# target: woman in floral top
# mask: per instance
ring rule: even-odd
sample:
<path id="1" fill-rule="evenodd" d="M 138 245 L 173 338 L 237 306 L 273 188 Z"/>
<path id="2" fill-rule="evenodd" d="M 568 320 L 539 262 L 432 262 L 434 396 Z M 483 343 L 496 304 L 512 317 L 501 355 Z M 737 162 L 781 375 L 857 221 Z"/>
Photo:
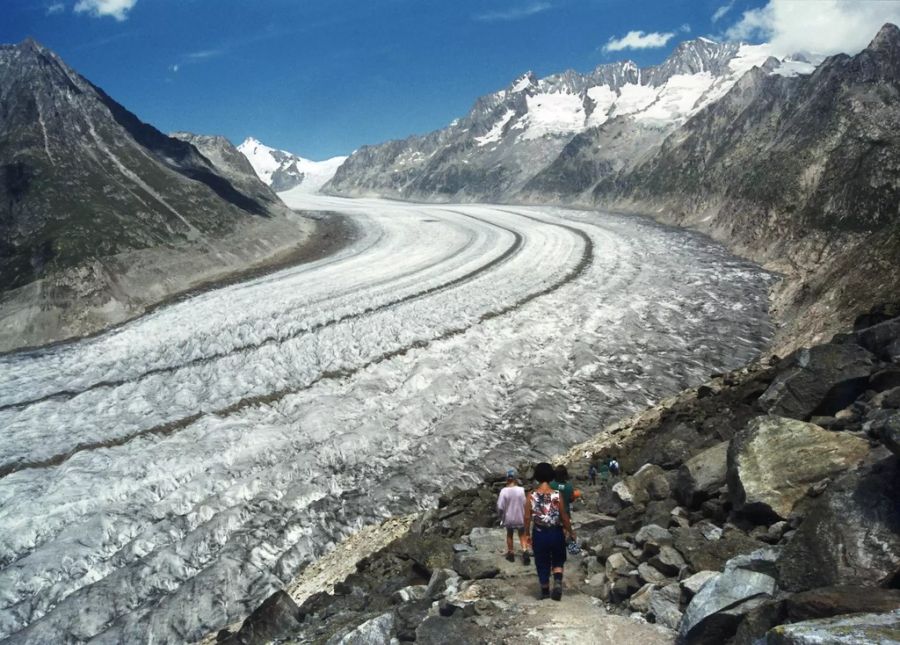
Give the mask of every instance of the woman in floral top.
<path id="1" fill-rule="evenodd" d="M 566 558 L 566 534 L 575 539 L 568 515 L 562 502 L 559 492 L 550 487 L 549 483 L 554 480 L 554 469 L 549 463 L 543 462 L 536 465 L 534 471 L 534 478 L 539 485 L 527 495 L 525 506 L 525 533 L 529 534 L 529 528 L 533 528 L 531 535 L 532 550 L 540 583 L 542 599 L 550 597 L 554 600 L 561 600 L 563 569 Z M 550 577 L 552 571 L 554 583 L 552 594 L 550 590 Z"/>

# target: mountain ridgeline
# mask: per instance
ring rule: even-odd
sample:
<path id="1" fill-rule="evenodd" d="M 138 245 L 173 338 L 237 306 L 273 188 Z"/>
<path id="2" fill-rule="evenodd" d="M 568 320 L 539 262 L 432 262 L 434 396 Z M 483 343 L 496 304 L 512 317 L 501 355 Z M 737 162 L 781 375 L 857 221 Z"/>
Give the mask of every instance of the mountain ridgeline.
<path id="1" fill-rule="evenodd" d="M 887 23 L 863 52 L 815 61 L 801 55 L 777 59 L 768 46 L 713 42 L 703 38 L 682 43 L 662 65 L 641 69 L 629 62 L 601 66 L 587 75 L 568 72 L 539 80 L 527 74 L 503 91 L 479 99 L 467 116 L 432 134 L 362 148 L 350 156 L 324 190 L 343 195 L 377 194 L 409 199 L 560 203 L 647 214 L 665 222 L 695 228 L 722 241 L 738 252 L 790 277 L 776 291 L 773 304 L 785 325 L 778 344 L 788 347 L 823 339 L 877 303 L 896 298 L 900 260 L 900 134 L 900 29 Z"/>
<path id="2" fill-rule="evenodd" d="M 94 331 L 137 315 L 153 304 L 198 285 L 281 258 L 309 238 L 314 224 L 290 211 L 269 187 L 262 183 L 242 155 L 224 138 L 165 135 L 142 121 L 65 64 L 57 55 L 29 39 L 18 45 L 0 45 L 0 351 L 44 343 Z"/>

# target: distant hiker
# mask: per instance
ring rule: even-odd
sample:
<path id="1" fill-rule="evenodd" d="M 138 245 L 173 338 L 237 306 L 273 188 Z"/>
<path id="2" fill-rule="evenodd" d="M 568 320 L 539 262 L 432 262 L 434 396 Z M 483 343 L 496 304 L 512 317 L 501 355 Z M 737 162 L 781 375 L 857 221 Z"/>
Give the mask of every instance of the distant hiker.
<path id="1" fill-rule="evenodd" d="M 526 501 L 524 522 L 526 533 L 531 529 L 531 541 L 541 592 L 541 599 L 551 598 L 557 601 L 561 599 L 563 574 L 566 557 L 566 535 L 574 541 L 575 537 L 568 514 L 562 501 L 560 492 L 551 488 L 550 483 L 556 475 L 552 466 L 545 462 L 535 465 L 534 478 L 539 485 L 530 492 Z M 550 576 L 552 572 L 554 582 L 552 594 L 550 588 Z"/>
<path id="2" fill-rule="evenodd" d="M 596 480 L 598 472 L 596 465 L 592 462 L 589 467 L 588 472 L 588 476 L 590 483 L 592 486 L 596 485 Z"/>
<path id="3" fill-rule="evenodd" d="M 605 485 L 610 478 L 611 473 L 609 464 L 610 460 L 605 458 L 601 463 L 599 468 L 599 472 L 601 483 L 601 485 Z"/>
<path id="4" fill-rule="evenodd" d="M 621 469 L 619 462 L 614 458 L 610 458 L 609 463 L 609 467 L 611 474 L 615 477 L 619 476 Z"/>
<path id="5" fill-rule="evenodd" d="M 506 540 L 507 548 L 506 559 L 512 563 L 515 558 L 514 551 L 513 532 L 517 531 L 522 553 L 522 562 L 527 566 L 530 562 L 530 556 L 528 552 L 528 543 L 524 526 L 525 502 L 525 495 L 524 488 L 518 484 L 515 469 L 508 469 L 506 485 L 501 491 L 497 501 L 497 509 L 501 519 L 501 523 L 506 529 Z"/>
<path id="6" fill-rule="evenodd" d="M 565 511 L 571 518 L 571 505 L 574 499 L 574 487 L 569 480 L 569 475 L 566 467 L 562 465 L 555 467 L 554 474 L 554 480 L 550 483 L 550 487 L 560 492 L 565 505 Z"/>

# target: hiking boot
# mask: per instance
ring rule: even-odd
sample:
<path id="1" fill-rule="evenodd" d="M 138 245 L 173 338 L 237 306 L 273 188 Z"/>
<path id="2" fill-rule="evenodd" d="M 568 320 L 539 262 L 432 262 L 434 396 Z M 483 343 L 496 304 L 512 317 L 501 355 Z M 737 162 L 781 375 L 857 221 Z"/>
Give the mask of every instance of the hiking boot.
<path id="1" fill-rule="evenodd" d="M 507 552 L 505 557 L 507 561 L 512 562 L 514 562 L 515 558 L 514 554 L 511 552 Z"/>
<path id="2" fill-rule="evenodd" d="M 551 596 L 549 588 L 546 588 L 542 587 L 541 589 L 540 600 L 544 600 L 550 598 Z"/>
<path id="3" fill-rule="evenodd" d="M 560 601 L 562 596 L 562 588 L 560 585 L 556 585 L 553 589 L 551 595 L 552 600 L 556 601 Z"/>
<path id="4" fill-rule="evenodd" d="M 530 564 L 531 558 L 530 553 L 527 551 L 523 551 L 522 556 L 522 561 L 523 565 L 527 566 Z"/>

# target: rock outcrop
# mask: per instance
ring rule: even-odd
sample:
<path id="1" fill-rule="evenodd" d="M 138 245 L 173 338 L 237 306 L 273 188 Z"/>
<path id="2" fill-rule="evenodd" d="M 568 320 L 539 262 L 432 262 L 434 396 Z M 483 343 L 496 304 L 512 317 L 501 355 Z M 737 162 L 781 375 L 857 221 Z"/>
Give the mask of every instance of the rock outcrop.
<path id="1" fill-rule="evenodd" d="M 796 504 L 806 497 L 811 488 L 834 474 L 841 473 L 859 464 L 869 452 L 869 441 L 844 433 L 830 432 L 810 423 L 770 415 L 755 418 L 731 441 L 728 454 L 728 478 L 732 507 L 736 512 L 774 520 L 790 518 Z"/>

